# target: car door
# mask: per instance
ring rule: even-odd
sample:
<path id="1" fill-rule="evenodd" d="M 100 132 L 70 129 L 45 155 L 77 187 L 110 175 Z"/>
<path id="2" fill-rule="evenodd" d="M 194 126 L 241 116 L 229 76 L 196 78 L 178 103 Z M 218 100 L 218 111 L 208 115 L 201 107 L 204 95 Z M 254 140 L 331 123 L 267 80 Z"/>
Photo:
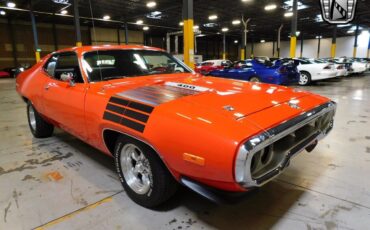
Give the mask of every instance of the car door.
<path id="1" fill-rule="evenodd" d="M 65 52 L 63 53 L 59 53 L 54 55 L 49 59 L 44 68 L 45 70 L 44 74 L 48 76 L 43 89 L 43 106 L 45 115 L 59 125 L 64 130 L 84 140 L 85 134 L 84 105 L 87 86 L 82 77 L 77 55 L 73 52 Z"/>

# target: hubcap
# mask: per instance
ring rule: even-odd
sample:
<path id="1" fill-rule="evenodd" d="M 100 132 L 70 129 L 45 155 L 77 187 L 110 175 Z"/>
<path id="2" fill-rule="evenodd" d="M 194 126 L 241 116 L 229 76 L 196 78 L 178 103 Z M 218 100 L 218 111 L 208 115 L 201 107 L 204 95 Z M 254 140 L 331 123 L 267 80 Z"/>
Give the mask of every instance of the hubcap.
<path id="1" fill-rule="evenodd" d="M 142 195 L 147 194 L 152 184 L 152 174 L 148 159 L 147 159 L 143 153 L 136 145 L 132 144 L 126 144 L 121 151 L 120 161 L 124 178 L 129 187 L 136 193 Z"/>
<path id="2" fill-rule="evenodd" d="M 305 74 L 301 74 L 301 75 L 300 79 L 299 84 L 304 85 L 306 85 L 308 81 L 308 76 Z"/>
<path id="3" fill-rule="evenodd" d="M 251 82 L 259 82 L 261 81 L 257 78 L 253 78 L 252 77 Z"/>
<path id="4" fill-rule="evenodd" d="M 36 130 L 36 123 L 35 112 L 32 106 L 30 106 L 29 109 L 29 122 L 33 130 Z"/>

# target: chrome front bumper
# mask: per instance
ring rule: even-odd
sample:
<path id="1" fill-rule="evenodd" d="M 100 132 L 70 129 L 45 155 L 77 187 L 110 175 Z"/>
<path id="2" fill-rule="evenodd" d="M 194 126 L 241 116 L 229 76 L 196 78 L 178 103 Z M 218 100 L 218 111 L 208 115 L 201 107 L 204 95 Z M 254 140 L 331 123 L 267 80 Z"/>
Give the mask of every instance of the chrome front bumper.
<path id="1" fill-rule="evenodd" d="M 336 102 L 330 102 L 315 108 L 281 124 L 269 130 L 251 138 L 242 145 L 238 152 L 235 164 L 235 179 L 242 187 L 247 188 L 261 187 L 284 171 L 284 169 L 290 164 L 290 159 L 307 148 L 314 146 L 332 130 L 336 108 Z"/>

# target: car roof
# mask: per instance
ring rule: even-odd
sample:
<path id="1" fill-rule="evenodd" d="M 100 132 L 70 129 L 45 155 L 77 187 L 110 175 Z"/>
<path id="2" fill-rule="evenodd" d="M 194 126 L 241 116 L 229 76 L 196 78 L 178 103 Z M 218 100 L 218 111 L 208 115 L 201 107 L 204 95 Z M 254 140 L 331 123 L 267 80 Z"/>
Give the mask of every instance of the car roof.
<path id="1" fill-rule="evenodd" d="M 138 45 L 98 45 L 94 46 L 90 46 L 74 47 L 63 49 L 56 51 L 57 52 L 65 52 L 72 51 L 81 53 L 94 51 L 105 50 L 115 50 L 119 49 L 124 50 L 142 50 L 161 51 L 165 51 L 162 49 L 153 47 Z"/>

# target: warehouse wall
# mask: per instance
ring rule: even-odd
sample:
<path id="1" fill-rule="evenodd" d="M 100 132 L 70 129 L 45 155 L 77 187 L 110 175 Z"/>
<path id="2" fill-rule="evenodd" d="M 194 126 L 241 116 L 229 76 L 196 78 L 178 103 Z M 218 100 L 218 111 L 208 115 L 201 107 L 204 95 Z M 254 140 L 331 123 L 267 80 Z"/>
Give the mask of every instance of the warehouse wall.
<path id="1" fill-rule="evenodd" d="M 337 56 L 346 56 L 350 57 L 353 56 L 354 36 L 350 36 L 344 37 L 337 38 Z M 318 39 L 312 39 L 308 40 L 304 40 L 303 53 L 303 57 L 313 58 L 317 58 L 318 44 Z M 254 56 L 266 56 L 273 57 L 273 42 L 267 42 L 265 43 L 258 43 L 254 44 Z M 370 38 L 369 33 L 366 31 L 359 36 L 358 40 L 358 44 L 357 57 L 366 57 Z M 321 40 L 320 57 L 330 57 L 331 53 L 331 46 L 332 38 L 325 38 Z M 289 57 L 290 49 L 290 41 L 282 41 L 281 44 L 281 57 Z M 301 41 L 299 39 L 297 42 L 297 48 L 296 57 L 300 56 L 301 45 Z M 251 56 L 251 44 L 248 44 L 248 55 Z M 275 53 L 277 55 L 276 50 Z M 276 48 L 276 42 L 275 45 Z"/>
<path id="2" fill-rule="evenodd" d="M 74 26 L 64 25 L 56 25 L 57 43 L 57 48 L 55 45 L 55 40 L 53 34 L 52 24 L 48 23 L 38 23 L 37 27 L 39 39 L 39 45 L 42 51 L 40 56 L 44 56 L 56 50 L 75 46 L 76 43 Z M 13 30 L 16 47 L 16 53 L 18 62 L 17 66 L 24 65 L 31 65 L 35 64 L 35 57 L 34 53 L 35 49 L 31 24 L 29 22 L 19 21 L 14 21 L 11 23 Z M 4 19 L 0 19 L 0 69 L 15 66 L 13 55 L 12 43 L 8 20 Z M 93 30 L 86 26 L 82 26 L 81 29 L 82 40 L 83 44 L 118 44 L 118 30 L 114 29 L 96 28 L 96 36 L 94 36 Z M 129 40 L 130 44 L 143 44 L 144 42 L 143 31 L 129 31 Z M 124 43 L 125 39 L 124 30 L 120 30 L 121 43 Z"/>

